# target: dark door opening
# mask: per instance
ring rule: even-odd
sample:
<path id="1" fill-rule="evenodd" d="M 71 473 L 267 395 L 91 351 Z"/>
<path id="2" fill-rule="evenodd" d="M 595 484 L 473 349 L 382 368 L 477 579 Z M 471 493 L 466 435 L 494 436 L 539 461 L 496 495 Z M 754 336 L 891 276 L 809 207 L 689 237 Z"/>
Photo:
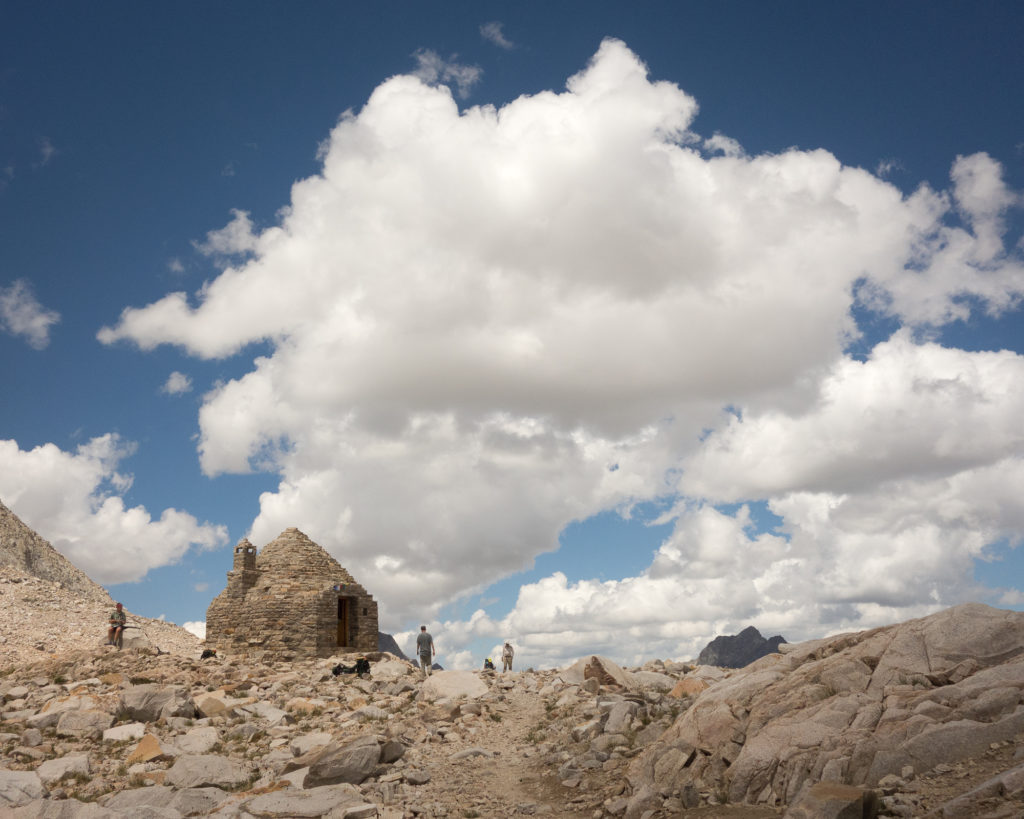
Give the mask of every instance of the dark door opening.
<path id="1" fill-rule="evenodd" d="M 348 601 L 339 597 L 338 602 L 337 646 L 342 647 L 348 646 L 348 619 L 349 615 L 348 608 Z"/>

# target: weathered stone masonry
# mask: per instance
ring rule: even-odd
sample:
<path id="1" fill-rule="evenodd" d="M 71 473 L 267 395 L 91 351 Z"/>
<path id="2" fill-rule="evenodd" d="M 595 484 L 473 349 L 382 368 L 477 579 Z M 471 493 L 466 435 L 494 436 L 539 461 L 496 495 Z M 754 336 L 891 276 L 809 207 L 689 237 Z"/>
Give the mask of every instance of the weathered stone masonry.
<path id="1" fill-rule="evenodd" d="M 289 528 L 257 554 L 255 547 L 245 538 L 235 547 L 233 571 L 228 572 L 227 588 L 211 602 L 207 612 L 207 643 L 222 652 L 291 659 L 307 657 L 328 657 L 339 653 L 376 651 L 378 646 L 378 609 L 372 597 L 338 562 L 296 528 Z"/>

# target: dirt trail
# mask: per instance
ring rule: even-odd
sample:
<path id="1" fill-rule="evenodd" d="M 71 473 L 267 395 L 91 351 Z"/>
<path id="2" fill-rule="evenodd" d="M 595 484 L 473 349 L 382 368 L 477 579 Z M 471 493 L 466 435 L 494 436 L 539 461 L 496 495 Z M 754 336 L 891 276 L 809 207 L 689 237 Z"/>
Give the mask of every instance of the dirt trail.
<path id="1" fill-rule="evenodd" d="M 409 762 L 431 774 L 431 782 L 416 789 L 418 805 L 423 808 L 445 807 L 456 818 L 519 816 L 535 814 L 551 817 L 578 817 L 582 799 L 575 811 L 569 801 L 573 794 L 557 783 L 552 766 L 546 762 L 534 739 L 537 728 L 545 723 L 546 711 L 543 698 L 517 685 L 505 692 L 506 701 L 489 707 L 490 712 L 467 720 L 465 716 L 455 738 L 419 745 Z"/>

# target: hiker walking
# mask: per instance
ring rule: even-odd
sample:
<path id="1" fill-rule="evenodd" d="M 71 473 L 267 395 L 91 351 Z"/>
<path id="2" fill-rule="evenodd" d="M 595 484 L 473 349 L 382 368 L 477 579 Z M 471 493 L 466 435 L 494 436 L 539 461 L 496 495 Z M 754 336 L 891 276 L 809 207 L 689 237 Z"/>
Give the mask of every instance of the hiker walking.
<path id="1" fill-rule="evenodd" d="M 126 615 L 123 609 L 122 603 L 118 602 L 114 612 L 112 612 L 109 619 L 108 638 L 107 645 L 117 645 L 122 634 L 126 623 Z"/>
<path id="2" fill-rule="evenodd" d="M 429 676 L 432 670 L 433 658 L 435 650 L 432 637 L 427 631 L 427 627 L 422 624 L 420 633 L 417 637 L 417 652 L 419 659 L 422 672 L 424 676 Z"/>
<path id="3" fill-rule="evenodd" d="M 502 654 L 503 668 L 503 672 L 512 670 L 512 663 L 514 654 L 514 650 L 510 642 L 506 641 L 503 648 Z"/>

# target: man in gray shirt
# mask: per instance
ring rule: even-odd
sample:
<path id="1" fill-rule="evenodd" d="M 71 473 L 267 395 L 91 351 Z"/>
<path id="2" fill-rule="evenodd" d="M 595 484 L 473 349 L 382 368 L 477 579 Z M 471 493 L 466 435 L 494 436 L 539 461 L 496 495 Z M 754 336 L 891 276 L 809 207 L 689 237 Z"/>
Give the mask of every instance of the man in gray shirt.
<path id="1" fill-rule="evenodd" d="M 433 657 L 435 650 L 432 637 L 427 631 L 425 625 L 423 625 L 420 632 L 417 636 L 417 652 L 421 668 L 423 675 L 430 675 L 432 669 Z"/>

